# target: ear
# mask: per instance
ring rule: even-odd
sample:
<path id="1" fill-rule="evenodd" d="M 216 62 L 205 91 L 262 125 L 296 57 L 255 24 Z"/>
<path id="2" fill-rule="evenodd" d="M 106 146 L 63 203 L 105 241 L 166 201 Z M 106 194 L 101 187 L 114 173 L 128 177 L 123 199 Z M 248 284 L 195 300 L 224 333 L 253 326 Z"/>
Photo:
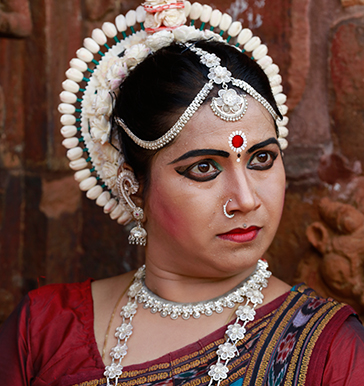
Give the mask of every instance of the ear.
<path id="1" fill-rule="evenodd" d="M 135 204 L 136 205 L 142 208 L 144 207 L 143 190 L 144 192 L 144 184 L 142 183 L 135 177 L 137 180 L 139 184 L 139 188 L 137 192 L 134 194 L 130 196 L 130 197 Z M 120 166 L 118 170 L 118 175 L 124 170 L 128 170 L 134 173 L 134 171 L 132 167 L 128 164 L 126 163 L 122 163 L 124 164 Z"/>
<path id="2" fill-rule="evenodd" d="M 326 228 L 322 223 L 318 222 L 313 223 L 307 227 L 306 231 L 306 235 L 310 243 L 322 254 L 324 254 L 330 251 L 331 249 L 329 245 L 329 234 Z"/>

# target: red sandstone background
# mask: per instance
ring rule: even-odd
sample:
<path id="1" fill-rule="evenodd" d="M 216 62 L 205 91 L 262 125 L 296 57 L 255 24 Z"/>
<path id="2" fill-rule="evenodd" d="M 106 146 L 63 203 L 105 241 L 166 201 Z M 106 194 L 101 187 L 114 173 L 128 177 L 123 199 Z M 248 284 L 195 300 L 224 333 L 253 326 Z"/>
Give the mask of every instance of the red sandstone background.
<path id="1" fill-rule="evenodd" d="M 68 63 L 91 30 L 105 21 L 113 21 L 115 16 L 139 5 L 138 0 L 0 0 L 0 323 L 26 292 L 46 283 L 79 281 L 91 276 L 95 279 L 114 275 L 139 266 L 142 261 L 142 251 L 127 244 L 127 235 L 123 228 L 106 217 L 100 208 L 83 196 L 72 176 L 61 140 L 58 106 L 61 86 Z M 207 3 L 228 13 L 254 31 L 269 46 L 269 53 L 280 67 L 290 110 L 290 145 L 285 154 L 287 177 L 287 198 L 281 226 L 277 236 L 267 255 L 272 269 L 276 275 L 289 283 L 305 280 L 325 296 L 333 296 L 349 302 L 361 313 L 364 304 L 363 285 L 364 236 L 357 229 L 363 229 L 364 185 L 359 183 L 364 159 L 364 0 L 241 0 L 231 1 L 215 0 Z M 352 218 L 350 207 L 361 213 L 356 215 L 358 227 L 346 230 L 330 221 L 339 213 L 324 203 L 320 213 L 318 204 L 325 195 L 333 202 L 345 203 L 348 220 Z M 312 228 L 310 242 L 306 236 L 306 228 L 318 222 L 330 228 L 327 236 L 331 241 L 345 233 L 345 240 L 337 247 L 322 246 L 318 240 L 323 234 L 318 226 Z M 354 233 L 357 245 L 352 249 Z M 352 195 L 358 191 L 363 192 L 357 197 Z"/>

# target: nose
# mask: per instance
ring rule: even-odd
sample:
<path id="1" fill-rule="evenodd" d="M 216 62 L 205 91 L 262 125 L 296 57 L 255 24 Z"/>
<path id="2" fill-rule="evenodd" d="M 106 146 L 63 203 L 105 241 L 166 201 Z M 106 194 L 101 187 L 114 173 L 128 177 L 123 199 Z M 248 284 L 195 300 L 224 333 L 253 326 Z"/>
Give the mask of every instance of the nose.
<path id="1" fill-rule="evenodd" d="M 231 214 L 237 214 L 239 213 L 246 214 L 259 208 L 261 202 L 258 194 L 257 193 L 258 188 L 257 183 L 252 176 L 249 175 L 249 171 L 245 169 L 246 170 L 241 170 L 235 173 L 233 177 L 231 176 L 228 184 L 229 188 L 227 190 L 227 199 L 232 199 L 228 203 L 226 207 L 226 211 Z"/>

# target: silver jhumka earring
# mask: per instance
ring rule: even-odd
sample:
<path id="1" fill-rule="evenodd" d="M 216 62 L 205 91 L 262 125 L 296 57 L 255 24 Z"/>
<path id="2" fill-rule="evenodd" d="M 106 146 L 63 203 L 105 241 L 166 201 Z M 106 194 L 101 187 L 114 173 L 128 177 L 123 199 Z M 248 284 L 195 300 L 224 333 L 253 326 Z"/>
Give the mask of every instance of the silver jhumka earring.
<path id="1" fill-rule="evenodd" d="M 130 196 L 138 191 L 139 187 L 139 184 L 135 177 L 134 173 L 129 170 L 124 170 L 118 175 L 117 182 L 119 197 L 124 199 L 128 206 L 130 207 L 130 211 L 133 217 L 137 224 L 134 228 L 131 229 L 130 234 L 128 238 L 130 244 L 135 244 L 143 246 L 147 245 L 146 244 L 147 233 L 142 225 L 142 221 L 144 217 L 144 213 L 143 209 L 135 205 L 135 203 L 131 200 Z"/>

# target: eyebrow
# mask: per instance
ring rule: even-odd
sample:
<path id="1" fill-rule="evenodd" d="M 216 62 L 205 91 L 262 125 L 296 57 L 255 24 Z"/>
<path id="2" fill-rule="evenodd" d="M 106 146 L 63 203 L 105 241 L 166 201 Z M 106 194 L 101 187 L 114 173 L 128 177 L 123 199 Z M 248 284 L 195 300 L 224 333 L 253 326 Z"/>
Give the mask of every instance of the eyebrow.
<path id="1" fill-rule="evenodd" d="M 250 154 L 257 150 L 258 149 L 262 148 L 270 144 L 275 144 L 280 148 L 279 142 L 278 142 L 276 138 L 273 137 L 266 140 L 254 145 L 247 150 L 247 153 Z"/>
<path id="2" fill-rule="evenodd" d="M 210 149 L 198 149 L 196 150 L 192 150 L 187 152 L 181 156 L 169 163 L 169 164 L 173 164 L 186 159 L 193 157 L 211 155 L 220 156 L 226 158 L 227 158 L 231 155 L 228 152 L 220 150 Z"/>

